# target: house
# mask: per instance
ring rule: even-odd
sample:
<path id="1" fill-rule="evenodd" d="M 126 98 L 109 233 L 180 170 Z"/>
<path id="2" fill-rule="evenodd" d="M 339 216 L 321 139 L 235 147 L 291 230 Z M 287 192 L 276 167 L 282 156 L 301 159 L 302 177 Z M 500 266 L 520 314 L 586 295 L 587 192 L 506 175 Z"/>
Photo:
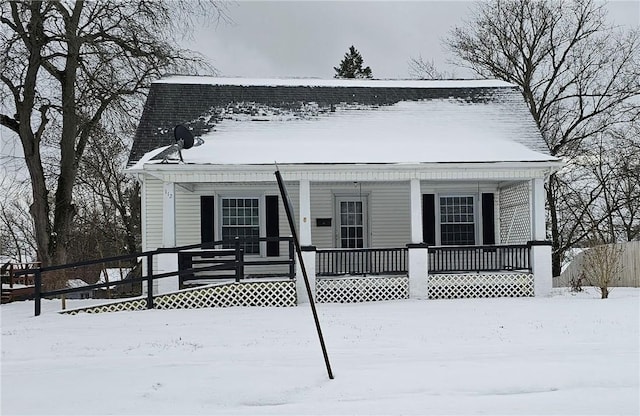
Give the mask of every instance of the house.
<path id="1" fill-rule="evenodd" d="M 421 298 L 547 295 L 552 286 L 551 249 L 545 234 L 545 180 L 563 164 L 550 153 L 516 86 L 497 80 L 455 80 L 447 81 L 276 79 L 272 80 L 173 76 L 153 83 L 135 137 L 127 170 L 142 183 L 142 244 L 144 250 L 216 241 L 223 248 L 232 249 L 232 240 L 238 237 L 244 257 L 262 260 L 248 275 L 276 277 L 287 275 L 288 262 L 267 263 L 292 257 L 285 238 L 290 232 L 273 171 L 279 169 L 286 184 L 296 218 L 305 264 L 318 300 L 339 302 L 409 297 Z M 197 257 L 197 250 L 182 255 L 160 258 L 153 266 L 155 270 L 173 271 Z M 176 152 L 174 126 L 185 125 L 195 138 L 195 146 Z M 163 279 L 156 289 L 161 293 L 179 289 L 182 279 Z M 297 278 L 297 298 L 303 302 L 307 295 Z"/>
<path id="2" fill-rule="evenodd" d="M 104 268 L 100 270 L 99 278 L 96 284 L 103 284 L 122 281 L 127 278 L 132 269 L 129 267 L 113 267 L 109 268 Z M 107 298 L 113 296 L 115 296 L 120 293 L 126 293 L 131 290 L 124 290 L 126 287 L 119 285 L 110 285 L 112 286 L 102 287 L 97 289 L 93 289 L 92 298 Z"/>
<path id="3" fill-rule="evenodd" d="M 91 290 L 87 290 L 83 291 L 72 292 L 66 295 L 66 299 L 88 299 L 92 297 Z M 68 279 L 66 285 L 67 288 L 81 288 L 89 285 L 84 280 L 80 279 Z"/>

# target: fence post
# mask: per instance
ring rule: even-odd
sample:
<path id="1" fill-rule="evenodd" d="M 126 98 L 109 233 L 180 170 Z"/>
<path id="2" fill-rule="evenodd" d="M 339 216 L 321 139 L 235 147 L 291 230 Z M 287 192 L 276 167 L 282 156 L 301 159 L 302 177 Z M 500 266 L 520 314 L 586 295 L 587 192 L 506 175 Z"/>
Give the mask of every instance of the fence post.
<path id="1" fill-rule="evenodd" d="M 154 305 L 153 298 L 153 256 L 149 253 L 147 256 L 147 309 L 153 309 Z"/>
<path id="2" fill-rule="evenodd" d="M 295 250 L 293 240 L 291 237 L 288 241 L 289 251 L 289 259 L 290 263 L 289 270 L 289 278 L 294 280 L 295 276 Z"/>
<path id="3" fill-rule="evenodd" d="M 35 316 L 39 316 L 41 313 L 41 290 L 42 282 L 41 273 L 40 269 L 36 269 L 35 274 L 35 294 L 34 292 L 35 298 Z"/>
<path id="4" fill-rule="evenodd" d="M 235 250 L 236 272 L 236 282 L 239 282 L 244 276 L 243 252 L 240 242 L 239 237 L 235 237 Z"/>

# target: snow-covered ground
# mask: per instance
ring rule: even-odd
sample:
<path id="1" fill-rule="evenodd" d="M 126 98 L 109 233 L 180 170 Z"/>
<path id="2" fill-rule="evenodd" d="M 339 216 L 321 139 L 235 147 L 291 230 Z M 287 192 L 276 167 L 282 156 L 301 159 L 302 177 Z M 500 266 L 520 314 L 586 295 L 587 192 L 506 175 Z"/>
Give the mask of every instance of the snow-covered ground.
<path id="1" fill-rule="evenodd" d="M 640 289 L 615 288 L 609 300 L 600 300 L 595 291 L 574 294 L 558 288 L 550 298 L 402 301 L 355 304 L 319 304 L 318 310 L 335 378 L 328 380 L 308 305 L 291 308 L 242 308 L 128 312 L 71 316 L 55 314 L 60 302 L 44 302 L 42 316 L 33 318 L 33 303 L 24 302 L 2 305 L 1 414 L 11 414 L 447 414 L 640 414 Z M 81 305 L 87 301 L 67 301 L 68 305 Z"/>

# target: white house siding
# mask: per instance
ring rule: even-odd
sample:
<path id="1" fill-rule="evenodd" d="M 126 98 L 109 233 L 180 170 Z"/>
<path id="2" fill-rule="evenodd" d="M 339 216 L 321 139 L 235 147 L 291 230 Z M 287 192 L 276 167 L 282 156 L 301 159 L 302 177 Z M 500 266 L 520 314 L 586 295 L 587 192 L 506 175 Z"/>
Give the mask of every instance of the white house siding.
<path id="1" fill-rule="evenodd" d="M 370 199 L 370 208 L 372 247 L 403 247 L 410 242 L 411 231 L 410 196 L 410 188 L 409 183 L 402 182 L 390 183 L 379 184 L 372 192 Z"/>
<path id="2" fill-rule="evenodd" d="M 162 246 L 163 190 L 163 185 L 161 181 L 146 175 L 144 180 L 142 196 L 144 200 L 143 206 L 145 223 L 143 228 L 142 245 L 143 251 L 153 250 Z M 157 259 L 154 255 L 154 270 L 157 269 Z M 144 266 L 146 271 L 146 263 Z"/>
<path id="3" fill-rule="evenodd" d="M 531 239 L 530 193 L 529 181 L 508 185 L 500 189 L 499 194 L 500 230 L 500 240 L 502 244 L 523 244 Z"/>
<path id="4" fill-rule="evenodd" d="M 476 215 L 476 238 L 477 244 L 482 244 L 483 227 L 481 194 L 486 193 L 494 193 L 495 198 L 494 207 L 494 220 L 495 226 L 496 244 L 501 244 L 499 237 L 501 220 L 498 199 L 498 183 L 491 181 L 470 181 L 466 182 L 462 181 L 431 181 L 423 180 L 421 183 L 421 194 L 434 194 L 436 197 L 436 244 L 440 245 L 440 229 L 438 213 L 439 202 L 438 198 L 442 196 L 467 195 L 471 195 L 475 198 L 477 210 Z"/>
<path id="5" fill-rule="evenodd" d="M 311 182 L 311 191 L 312 241 L 317 248 L 336 248 L 335 235 L 337 224 L 335 201 L 336 196 L 349 196 L 357 199 L 361 197 L 367 200 L 368 214 L 369 247 L 403 247 L 410 241 L 410 199 L 409 182 Z M 315 220 L 319 218 L 332 218 L 332 227 L 318 227 Z"/>
<path id="6" fill-rule="evenodd" d="M 291 236 L 284 206 L 282 203 L 277 185 L 258 183 L 234 183 L 214 184 L 204 183 L 202 184 L 190 184 L 186 187 L 176 185 L 176 245 L 180 246 L 201 243 L 200 196 L 214 196 L 261 197 L 265 195 L 279 195 L 279 221 L 280 237 Z M 292 203 L 296 219 L 299 208 L 298 193 L 298 183 L 287 183 L 287 190 Z M 261 272 L 266 274 L 279 273 L 287 270 L 287 266 L 277 266 L 271 267 L 261 266 Z M 281 259 L 286 259 L 288 255 L 288 247 L 287 243 L 281 243 L 280 248 Z M 220 223 L 218 211 L 220 207 L 218 199 L 214 205 L 216 210 L 215 226 L 218 227 Z M 218 231 L 216 227 L 216 239 L 219 239 Z M 252 273 L 251 268 L 245 271 Z M 264 236 L 264 230 L 260 233 Z M 158 190 L 162 191 L 161 185 Z M 189 191 L 187 187 L 194 190 Z"/>
<path id="7" fill-rule="evenodd" d="M 176 245 L 180 246 L 200 243 L 200 237 L 201 233 L 200 226 L 200 195 L 190 191 L 178 185 L 175 188 Z"/>

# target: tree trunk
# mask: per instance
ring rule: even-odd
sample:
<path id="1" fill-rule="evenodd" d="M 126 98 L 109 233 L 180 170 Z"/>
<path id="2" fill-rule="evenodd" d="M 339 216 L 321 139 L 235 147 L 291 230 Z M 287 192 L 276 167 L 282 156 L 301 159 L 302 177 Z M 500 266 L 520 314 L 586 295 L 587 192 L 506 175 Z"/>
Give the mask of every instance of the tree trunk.
<path id="1" fill-rule="evenodd" d="M 38 150 L 34 154 L 28 155 L 25 154 L 25 159 L 31 179 L 33 201 L 30 207 L 30 213 L 33 219 L 34 225 L 34 233 L 37 250 L 37 259 L 41 262 L 43 266 L 49 266 L 52 262 L 50 247 L 51 225 L 49 218 L 48 193 L 46 186 L 42 166 L 40 162 L 40 156 Z"/>
<path id="2" fill-rule="evenodd" d="M 23 100 L 16 100 L 16 118 L 19 123 L 17 132 L 21 141 L 26 165 L 30 176 L 33 200 L 29 210 L 34 222 L 34 231 L 37 249 L 37 257 L 44 267 L 51 264 L 51 256 L 50 243 L 51 229 L 48 193 L 40 151 L 40 145 L 42 130 L 48 121 L 46 117 L 46 108 L 40 108 L 40 126 L 35 133 L 31 123 L 36 118 L 33 113 L 37 86 L 37 76 L 42 64 L 42 52 L 44 35 L 42 3 L 34 2 L 29 5 L 31 13 L 29 24 L 31 34 L 23 39 L 29 50 L 28 65 L 23 86 Z"/>
<path id="3" fill-rule="evenodd" d="M 603 286 L 605 287 L 600 287 L 601 295 L 601 299 L 607 299 L 609 294 L 609 290 L 607 286 Z"/>
<path id="4" fill-rule="evenodd" d="M 547 202 L 550 215 L 550 226 L 552 242 L 552 276 L 561 276 L 562 258 L 563 253 L 560 248 L 560 237 L 557 208 L 554 191 L 556 178 L 556 173 L 550 174 L 548 185 L 546 189 L 547 193 Z"/>
<path id="5" fill-rule="evenodd" d="M 74 7 L 70 18 L 66 21 L 67 53 L 64 71 L 58 74 L 61 87 L 62 111 L 62 128 L 60 144 L 60 170 L 55 197 L 55 204 L 53 229 L 56 240 L 53 249 L 53 260 L 58 264 L 68 263 L 68 256 L 69 238 L 75 214 L 75 208 L 72 202 L 72 192 L 78 168 L 78 162 L 82 156 L 83 148 L 81 144 L 76 149 L 76 139 L 78 135 L 79 115 L 77 110 L 76 89 L 76 83 L 80 54 L 80 44 L 77 37 L 77 28 L 79 16 L 83 6 L 83 2 L 77 2 Z"/>

